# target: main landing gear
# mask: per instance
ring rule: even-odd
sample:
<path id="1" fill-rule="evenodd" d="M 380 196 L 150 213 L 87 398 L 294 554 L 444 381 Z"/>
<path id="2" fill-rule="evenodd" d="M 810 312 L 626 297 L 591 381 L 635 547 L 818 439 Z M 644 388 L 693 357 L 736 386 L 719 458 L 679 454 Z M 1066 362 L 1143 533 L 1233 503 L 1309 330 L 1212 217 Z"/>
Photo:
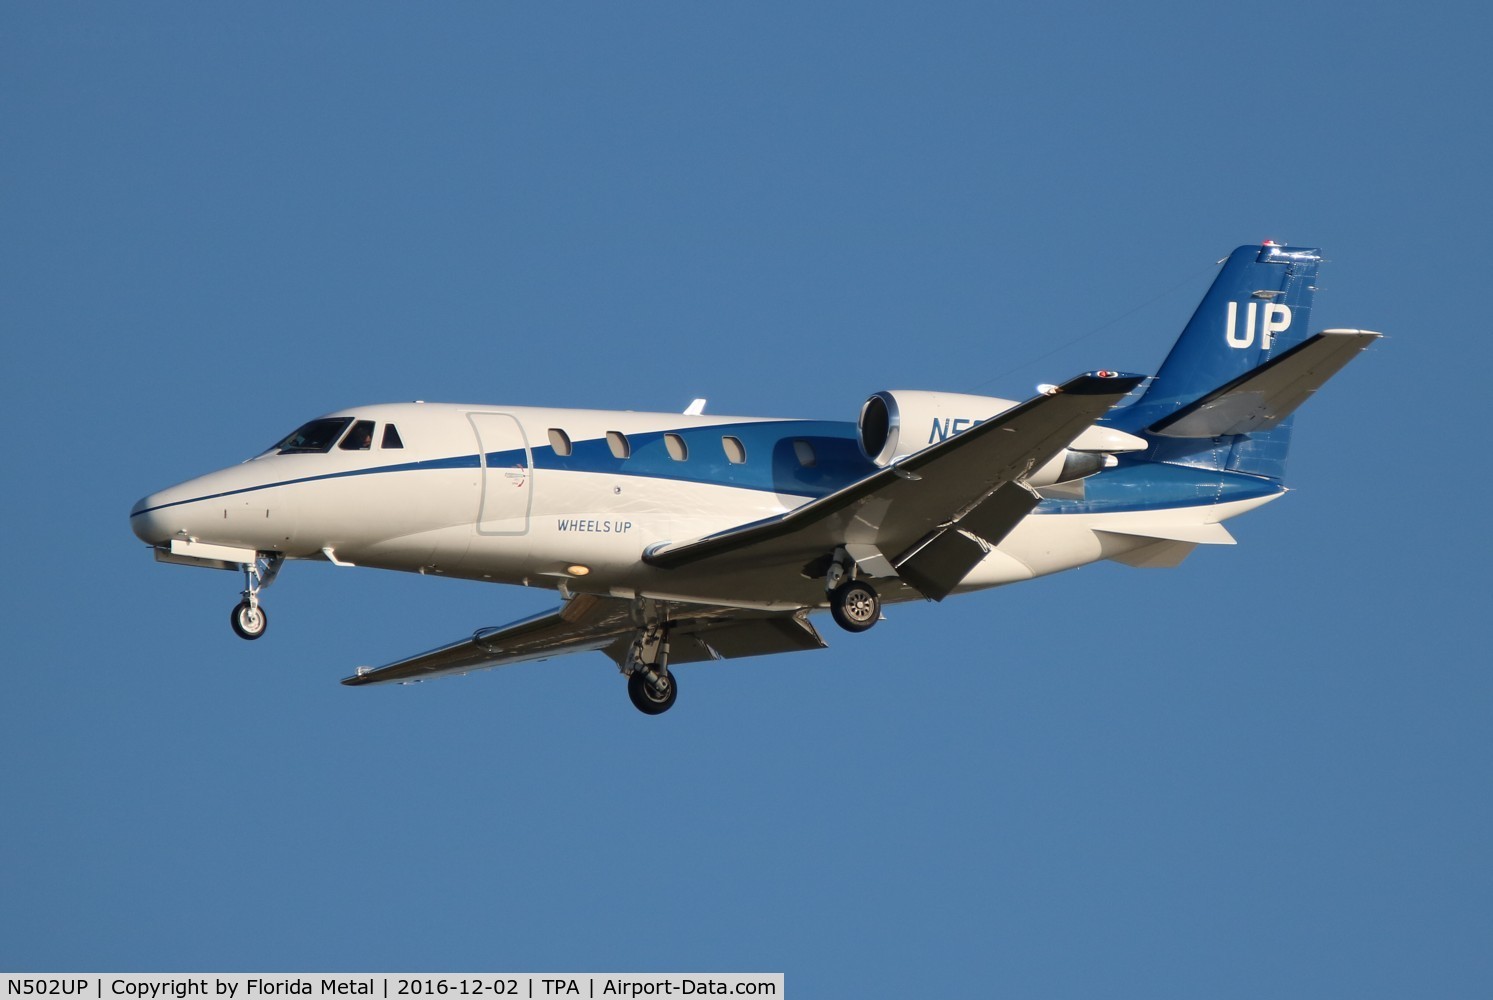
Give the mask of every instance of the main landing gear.
<path id="1" fill-rule="evenodd" d="M 245 588 L 242 592 L 242 600 L 231 612 L 230 623 L 235 633 L 243 639 L 254 640 L 263 635 L 267 628 L 268 618 L 266 610 L 259 604 L 258 592 L 272 583 L 283 563 L 284 555 L 257 553 L 253 562 L 241 564 L 245 579 Z"/>
<path id="2" fill-rule="evenodd" d="M 629 698 L 637 709 L 647 715 L 660 715 L 673 706 L 678 694 L 677 681 L 668 668 L 669 647 L 668 638 L 668 623 L 660 619 L 653 601 L 644 601 L 640 609 L 644 624 L 633 641 L 621 669 L 626 677 Z"/>
<path id="3" fill-rule="evenodd" d="M 863 632 L 873 627 L 880 618 L 881 602 L 876 590 L 868 581 L 855 578 L 855 563 L 846 557 L 832 563 L 826 576 L 826 585 L 832 617 L 843 629 L 855 633 Z"/>

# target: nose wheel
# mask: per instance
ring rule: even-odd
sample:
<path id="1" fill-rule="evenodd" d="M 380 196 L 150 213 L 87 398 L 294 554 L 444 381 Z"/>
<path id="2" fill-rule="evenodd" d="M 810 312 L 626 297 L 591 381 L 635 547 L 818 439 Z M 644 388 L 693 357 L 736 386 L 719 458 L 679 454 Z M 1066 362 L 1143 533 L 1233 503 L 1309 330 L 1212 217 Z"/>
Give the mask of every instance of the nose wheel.
<path id="1" fill-rule="evenodd" d="M 254 562 L 241 564 L 246 579 L 241 602 L 231 611 L 230 624 L 236 634 L 246 640 L 253 640 L 262 636 L 267 628 L 267 613 L 258 600 L 259 591 L 273 582 L 283 562 L 283 555 L 257 553 Z"/>
<path id="2" fill-rule="evenodd" d="M 667 622 L 658 620 L 657 609 L 650 604 L 646 614 L 651 621 L 640 629 L 630 647 L 621 671 L 626 675 L 629 698 L 637 709 L 647 715 L 658 715 L 670 710 L 677 697 L 677 681 L 668 668 L 669 650 Z"/>
<path id="3" fill-rule="evenodd" d="M 246 599 L 236 606 L 231 613 L 230 622 L 235 633 L 242 638 L 248 640 L 256 639 L 263 635 L 267 627 L 267 613 L 263 607 Z"/>
<path id="4" fill-rule="evenodd" d="M 638 710 L 649 715 L 659 715 L 671 708 L 677 697 L 677 681 L 673 674 L 669 672 L 660 674 L 648 669 L 641 669 L 628 676 L 627 687 L 629 698 Z"/>

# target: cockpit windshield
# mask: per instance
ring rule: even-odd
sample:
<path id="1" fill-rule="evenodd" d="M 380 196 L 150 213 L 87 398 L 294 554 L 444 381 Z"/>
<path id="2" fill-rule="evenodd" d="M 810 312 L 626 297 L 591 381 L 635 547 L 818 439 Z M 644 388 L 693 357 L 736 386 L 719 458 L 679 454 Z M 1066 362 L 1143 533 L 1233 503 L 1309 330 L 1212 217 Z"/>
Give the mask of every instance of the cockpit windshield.
<path id="1" fill-rule="evenodd" d="M 351 416 L 343 418 L 322 418 L 308 422 L 286 437 L 270 450 L 282 454 L 327 453 L 352 421 Z"/>

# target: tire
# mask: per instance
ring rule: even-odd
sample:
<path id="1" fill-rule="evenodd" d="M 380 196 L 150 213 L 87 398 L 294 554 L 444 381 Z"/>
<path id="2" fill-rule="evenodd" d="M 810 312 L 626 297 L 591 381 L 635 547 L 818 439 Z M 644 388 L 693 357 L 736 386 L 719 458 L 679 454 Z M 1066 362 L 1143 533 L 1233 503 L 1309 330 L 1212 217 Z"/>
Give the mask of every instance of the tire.
<path id="1" fill-rule="evenodd" d="M 853 580 L 838 587 L 829 594 L 832 615 L 837 624 L 847 631 L 854 633 L 863 632 L 873 627 L 880 618 L 880 599 L 874 588 L 867 581 Z"/>
<path id="2" fill-rule="evenodd" d="M 262 636 L 267 628 L 267 613 L 263 606 L 252 607 L 246 599 L 231 611 L 230 622 L 235 634 L 246 640 L 253 640 Z"/>
<path id="3" fill-rule="evenodd" d="M 667 692 L 661 697 L 648 685 L 641 670 L 629 675 L 627 682 L 628 695 L 634 706 L 646 715 L 658 715 L 669 710 L 676 700 L 678 690 L 677 679 L 672 672 L 667 674 L 669 684 Z"/>

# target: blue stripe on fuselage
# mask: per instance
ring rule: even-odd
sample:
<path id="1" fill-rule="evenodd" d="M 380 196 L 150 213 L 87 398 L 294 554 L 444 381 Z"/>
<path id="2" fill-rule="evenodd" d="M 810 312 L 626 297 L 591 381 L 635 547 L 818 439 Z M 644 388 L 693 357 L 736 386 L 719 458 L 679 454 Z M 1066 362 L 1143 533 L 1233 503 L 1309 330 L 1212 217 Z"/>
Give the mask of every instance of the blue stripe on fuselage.
<path id="1" fill-rule="evenodd" d="M 479 455 L 473 454 L 439 459 L 403 463 L 366 469 L 349 470 L 294 478 L 229 490 L 171 502 L 131 512 L 131 517 L 186 504 L 244 494 L 262 490 L 311 482 L 366 475 L 424 470 L 480 467 Z"/>
<path id="2" fill-rule="evenodd" d="M 768 492 L 811 500 L 828 495 L 874 472 L 876 468 L 860 451 L 853 423 L 820 421 L 759 421 L 680 428 L 627 434 L 631 453 L 625 460 L 614 457 L 605 438 L 574 441 L 570 455 L 560 456 L 549 445 L 528 449 L 534 469 L 657 479 Z M 1084 499 L 1044 499 L 1034 511 L 1039 514 L 1085 514 L 1197 506 L 1280 493 L 1280 485 L 1258 477 L 1219 471 L 1122 459 L 1120 466 L 1084 479 Z M 182 505 L 304 483 L 358 476 L 445 469 L 480 469 L 483 457 L 471 454 L 292 478 L 179 500 L 132 512 L 133 516 Z M 484 460 L 491 469 L 526 465 L 523 449 L 488 453 Z M 746 450 L 747 462 L 738 465 L 727 460 L 722 437 L 736 437 Z M 669 453 L 665 434 L 679 435 L 688 447 L 687 461 L 675 461 Z M 803 440 L 813 450 L 813 465 L 803 466 L 795 444 Z M 316 456 L 297 456 L 314 462 Z"/>
<path id="3" fill-rule="evenodd" d="M 874 472 L 875 466 L 860 453 L 853 423 L 797 420 L 732 423 L 633 433 L 627 435 L 631 453 L 627 460 L 614 457 L 605 438 L 574 441 L 571 455 L 559 456 L 550 445 L 529 449 L 534 469 L 631 476 L 739 488 L 816 499 Z M 365 475 L 462 468 L 509 468 L 527 465 L 524 450 L 513 449 L 479 456 L 475 454 L 297 477 L 179 500 L 132 512 L 132 517 L 172 507 L 297 484 Z M 741 441 L 748 461 L 739 465 L 728 460 L 722 439 L 729 436 Z M 686 462 L 675 461 L 668 452 L 665 434 L 677 434 L 689 448 Z M 813 452 L 813 465 L 802 465 L 795 444 L 805 441 Z M 296 459 L 314 461 L 318 456 L 307 455 Z"/>
<path id="4" fill-rule="evenodd" d="M 812 498 L 823 497 L 873 472 L 876 468 L 860 451 L 853 424 L 822 421 L 765 421 L 690 427 L 627 434 L 631 454 L 626 460 L 614 457 L 605 438 L 574 441 L 570 455 L 561 456 L 548 446 L 531 449 L 534 469 L 633 476 L 746 489 Z M 725 436 L 739 439 L 746 453 L 746 463 L 730 463 L 723 442 Z M 669 453 L 665 436 L 671 434 L 682 439 L 687 449 L 687 460 L 678 462 Z M 520 452 L 512 451 L 488 456 L 489 465 L 510 466 L 523 460 Z M 813 451 L 813 465 L 801 464 L 796 443 L 802 441 Z"/>

